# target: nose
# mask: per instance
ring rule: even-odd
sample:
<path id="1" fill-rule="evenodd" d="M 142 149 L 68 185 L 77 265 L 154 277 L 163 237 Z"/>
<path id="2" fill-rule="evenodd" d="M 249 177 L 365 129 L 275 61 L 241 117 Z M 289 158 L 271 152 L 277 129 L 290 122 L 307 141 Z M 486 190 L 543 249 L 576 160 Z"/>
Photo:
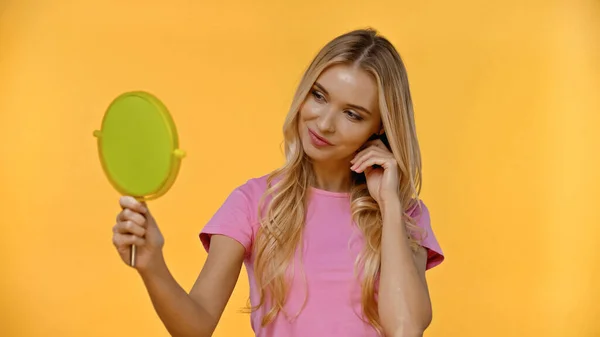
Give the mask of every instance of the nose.
<path id="1" fill-rule="evenodd" d="M 319 117 L 317 122 L 317 126 L 320 132 L 325 133 L 333 133 L 335 130 L 335 112 L 331 109 L 327 109 L 329 110 L 323 112 Z"/>

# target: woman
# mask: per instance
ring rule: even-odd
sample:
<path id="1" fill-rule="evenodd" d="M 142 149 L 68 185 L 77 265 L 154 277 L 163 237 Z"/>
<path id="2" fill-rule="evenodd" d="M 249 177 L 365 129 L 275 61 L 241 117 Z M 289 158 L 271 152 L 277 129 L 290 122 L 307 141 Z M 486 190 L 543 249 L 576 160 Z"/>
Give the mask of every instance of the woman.
<path id="1" fill-rule="evenodd" d="M 421 184 L 421 162 L 406 71 L 399 55 L 391 43 L 372 29 L 353 31 L 335 38 L 320 51 L 302 78 L 284 125 L 286 163 L 268 175 L 251 179 L 235 189 L 201 232 L 200 240 L 208 252 L 207 259 L 189 295 L 172 277 L 162 256 L 163 237 L 146 206 L 127 196 L 120 199 L 122 210 L 117 217 L 113 240 L 123 261 L 128 262 L 130 244 L 138 245 L 136 268 L 144 281 L 156 311 L 169 332 L 174 336 L 210 336 L 215 328 L 237 281 L 243 263 L 249 275 L 252 326 L 257 336 L 421 336 L 431 321 L 432 311 L 425 275 L 426 270 L 442 262 L 442 252 L 431 229 L 428 210 L 418 197 Z"/>

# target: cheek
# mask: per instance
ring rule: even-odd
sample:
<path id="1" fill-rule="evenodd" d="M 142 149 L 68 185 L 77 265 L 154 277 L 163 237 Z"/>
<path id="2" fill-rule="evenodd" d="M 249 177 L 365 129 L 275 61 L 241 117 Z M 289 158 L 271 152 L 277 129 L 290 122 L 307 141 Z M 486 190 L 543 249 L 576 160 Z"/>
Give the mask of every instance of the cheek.
<path id="1" fill-rule="evenodd" d="M 318 113 L 320 106 L 313 101 L 309 100 L 307 100 L 302 106 L 300 110 L 300 115 L 301 119 L 306 120 L 308 120 L 314 118 L 318 116 Z"/>
<path id="2" fill-rule="evenodd" d="M 362 128 L 358 131 L 356 125 L 349 125 L 346 129 L 344 133 L 345 134 L 344 141 L 345 144 L 348 149 L 354 151 L 361 147 L 368 139 L 372 135 L 366 130 Z"/>

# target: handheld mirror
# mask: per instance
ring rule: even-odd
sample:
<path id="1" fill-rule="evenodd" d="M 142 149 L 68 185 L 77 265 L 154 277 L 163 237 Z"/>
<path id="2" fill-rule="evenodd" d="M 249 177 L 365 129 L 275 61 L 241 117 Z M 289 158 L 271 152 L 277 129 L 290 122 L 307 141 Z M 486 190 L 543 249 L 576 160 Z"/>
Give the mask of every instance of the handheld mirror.
<path id="1" fill-rule="evenodd" d="M 168 110 L 160 100 L 147 92 L 136 91 L 122 94 L 112 101 L 105 113 L 102 121 L 101 128 L 93 133 L 97 140 L 99 158 L 104 172 L 110 183 L 120 194 L 134 197 L 139 201 L 143 202 L 157 198 L 165 194 L 173 184 L 179 171 L 181 159 L 185 157 L 185 152 L 179 148 L 178 136 L 174 122 Z M 134 244 L 131 248 L 130 265 L 135 266 L 136 248 Z"/>

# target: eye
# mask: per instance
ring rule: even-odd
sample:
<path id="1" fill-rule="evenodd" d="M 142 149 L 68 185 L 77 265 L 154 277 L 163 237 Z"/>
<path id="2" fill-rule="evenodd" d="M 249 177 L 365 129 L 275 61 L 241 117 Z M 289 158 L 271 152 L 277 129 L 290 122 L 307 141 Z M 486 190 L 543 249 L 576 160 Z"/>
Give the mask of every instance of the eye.
<path id="1" fill-rule="evenodd" d="M 359 114 L 355 113 L 354 112 L 350 110 L 346 110 L 345 112 L 349 118 L 350 118 L 354 120 L 359 121 L 363 119 Z"/>
<path id="2" fill-rule="evenodd" d="M 325 97 L 318 91 L 313 89 L 311 92 L 312 96 L 318 101 L 324 101 L 325 99 Z"/>

